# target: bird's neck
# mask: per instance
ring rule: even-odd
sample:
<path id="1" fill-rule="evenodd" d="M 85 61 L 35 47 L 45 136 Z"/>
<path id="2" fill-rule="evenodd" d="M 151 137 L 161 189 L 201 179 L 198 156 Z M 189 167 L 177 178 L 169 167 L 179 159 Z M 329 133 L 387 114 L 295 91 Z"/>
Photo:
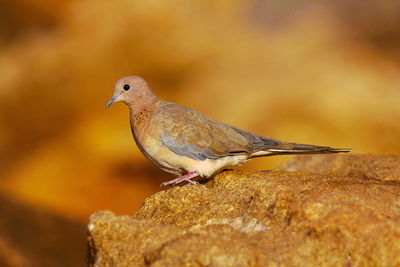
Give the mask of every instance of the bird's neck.
<path id="1" fill-rule="evenodd" d="M 161 101 L 158 97 L 154 96 L 155 97 L 151 96 L 152 97 L 147 97 L 143 99 L 139 99 L 133 103 L 129 104 L 131 119 L 132 126 L 136 127 L 140 127 L 148 121 L 151 116 L 156 110 L 160 101 Z"/>

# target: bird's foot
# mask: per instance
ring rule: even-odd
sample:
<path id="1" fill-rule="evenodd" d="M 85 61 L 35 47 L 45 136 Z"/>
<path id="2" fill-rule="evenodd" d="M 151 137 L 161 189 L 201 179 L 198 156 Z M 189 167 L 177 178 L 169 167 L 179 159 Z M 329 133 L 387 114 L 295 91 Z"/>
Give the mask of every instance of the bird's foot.
<path id="1" fill-rule="evenodd" d="M 195 171 L 196 172 L 191 172 L 179 177 L 169 181 L 161 183 L 160 186 L 161 187 L 167 186 L 170 185 L 175 186 L 180 183 L 185 181 L 190 183 L 191 184 L 198 184 L 198 182 L 196 181 L 192 181 L 191 179 L 196 177 L 200 175 Z"/>

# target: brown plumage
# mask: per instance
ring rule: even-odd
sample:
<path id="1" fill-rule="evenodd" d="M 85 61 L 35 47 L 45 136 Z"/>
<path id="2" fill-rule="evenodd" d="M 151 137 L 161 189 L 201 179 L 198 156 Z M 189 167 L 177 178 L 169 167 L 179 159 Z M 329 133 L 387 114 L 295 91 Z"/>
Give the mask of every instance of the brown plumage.
<path id="1" fill-rule="evenodd" d="M 194 183 L 191 179 L 197 176 L 210 177 L 220 170 L 228 166 L 238 165 L 254 157 L 288 154 L 311 154 L 349 152 L 349 150 L 328 147 L 285 142 L 255 134 L 215 120 L 199 112 L 162 100 L 155 95 L 146 81 L 137 76 L 128 76 L 117 81 L 112 99 L 107 103 L 106 107 L 117 101 L 123 102 L 129 106 L 131 127 L 134 138 L 139 148 L 144 155 L 162 169 L 177 175 L 184 175 L 161 185 L 177 184 L 183 181 Z"/>

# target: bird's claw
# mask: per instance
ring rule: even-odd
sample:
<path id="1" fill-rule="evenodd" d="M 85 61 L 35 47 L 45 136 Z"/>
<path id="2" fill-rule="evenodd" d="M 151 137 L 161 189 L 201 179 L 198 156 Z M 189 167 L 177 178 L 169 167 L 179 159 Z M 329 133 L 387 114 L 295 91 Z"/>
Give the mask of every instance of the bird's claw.
<path id="1" fill-rule="evenodd" d="M 173 181 L 173 180 L 161 183 L 160 186 L 160 187 L 164 187 L 169 185 L 173 186 L 172 187 L 177 185 L 185 181 L 189 182 L 189 183 L 194 185 L 195 184 L 199 184 L 199 182 L 190 180 L 191 179 L 181 179 L 183 180 Z"/>
<path id="2" fill-rule="evenodd" d="M 184 179 L 186 180 L 177 181 L 172 184 L 172 186 L 175 186 L 182 182 L 186 181 L 189 182 L 189 183 L 194 185 L 195 184 L 199 184 L 199 182 L 190 180 L 191 179 Z"/>
<path id="3" fill-rule="evenodd" d="M 193 172 L 169 181 L 161 183 L 160 186 L 160 187 L 169 186 L 167 185 L 175 186 L 181 183 L 182 182 L 186 181 L 191 184 L 198 184 L 199 182 L 191 180 L 191 179 L 196 177 L 198 174 L 197 172 Z"/>

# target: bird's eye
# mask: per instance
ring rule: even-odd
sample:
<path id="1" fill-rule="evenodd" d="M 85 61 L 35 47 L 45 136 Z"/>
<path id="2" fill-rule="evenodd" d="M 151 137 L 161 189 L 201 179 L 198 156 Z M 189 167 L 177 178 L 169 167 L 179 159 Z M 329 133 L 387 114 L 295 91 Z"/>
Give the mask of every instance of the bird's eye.
<path id="1" fill-rule="evenodd" d="M 127 91 L 130 89 L 130 85 L 129 84 L 125 84 L 123 87 L 124 90 Z"/>

